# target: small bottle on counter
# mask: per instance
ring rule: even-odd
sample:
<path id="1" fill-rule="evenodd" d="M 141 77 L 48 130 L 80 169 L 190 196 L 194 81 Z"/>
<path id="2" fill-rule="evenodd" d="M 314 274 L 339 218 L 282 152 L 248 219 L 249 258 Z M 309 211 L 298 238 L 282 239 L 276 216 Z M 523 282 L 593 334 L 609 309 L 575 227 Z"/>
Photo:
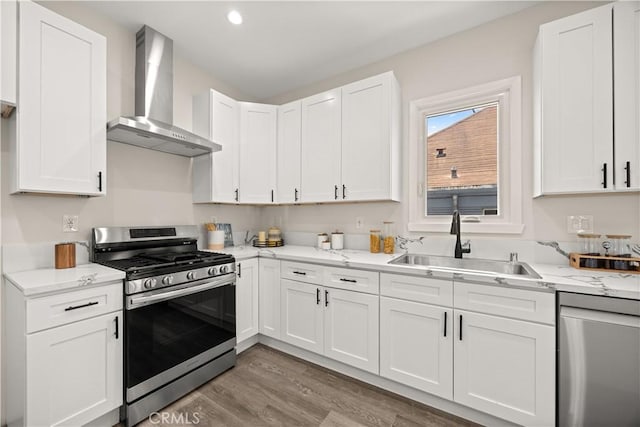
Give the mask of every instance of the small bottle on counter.
<path id="1" fill-rule="evenodd" d="M 387 221 L 383 222 L 384 226 L 383 237 L 383 252 L 386 254 L 393 254 L 395 245 L 395 236 L 394 223 L 392 222 Z"/>
<path id="2" fill-rule="evenodd" d="M 371 230 L 370 231 L 370 252 L 373 253 L 378 253 L 380 252 L 381 244 L 381 231 L 377 229 L 373 229 Z"/>

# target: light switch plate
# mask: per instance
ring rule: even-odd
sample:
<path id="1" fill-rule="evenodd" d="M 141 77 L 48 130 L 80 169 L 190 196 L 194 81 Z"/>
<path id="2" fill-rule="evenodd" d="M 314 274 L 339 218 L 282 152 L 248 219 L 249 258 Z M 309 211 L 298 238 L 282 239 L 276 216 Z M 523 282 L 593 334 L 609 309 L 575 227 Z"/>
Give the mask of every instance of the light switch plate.
<path id="1" fill-rule="evenodd" d="M 62 231 L 65 232 L 77 232 L 78 230 L 78 215 L 63 215 L 62 226 Z"/>
<path id="2" fill-rule="evenodd" d="M 572 234 L 585 233 L 593 233 L 593 215 L 572 215 L 567 217 L 567 232 Z"/>

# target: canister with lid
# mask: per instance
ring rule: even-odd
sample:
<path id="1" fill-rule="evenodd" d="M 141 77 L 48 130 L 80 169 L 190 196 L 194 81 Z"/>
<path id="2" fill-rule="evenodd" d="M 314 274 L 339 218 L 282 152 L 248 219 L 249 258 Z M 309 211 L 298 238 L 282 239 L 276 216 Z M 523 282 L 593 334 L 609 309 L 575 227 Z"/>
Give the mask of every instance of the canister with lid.
<path id="1" fill-rule="evenodd" d="M 381 231 L 378 229 L 374 229 L 370 230 L 370 252 L 373 253 L 379 253 L 381 248 Z"/>
<path id="2" fill-rule="evenodd" d="M 331 248 L 335 250 L 342 250 L 344 247 L 344 235 L 341 231 L 336 231 L 331 233 Z"/>

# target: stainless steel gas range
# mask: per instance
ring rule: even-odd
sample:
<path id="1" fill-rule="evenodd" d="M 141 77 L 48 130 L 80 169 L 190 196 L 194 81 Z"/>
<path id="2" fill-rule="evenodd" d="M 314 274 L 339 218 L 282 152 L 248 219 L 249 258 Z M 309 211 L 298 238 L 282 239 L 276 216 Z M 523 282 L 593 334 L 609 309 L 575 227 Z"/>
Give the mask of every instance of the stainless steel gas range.
<path id="1" fill-rule="evenodd" d="M 236 352 L 235 259 L 232 255 L 197 251 L 198 230 L 196 226 L 174 226 L 169 227 L 116 227 L 94 228 L 92 234 L 91 256 L 93 261 L 125 272 L 124 287 L 125 308 L 124 319 L 124 409 L 121 417 L 130 427 L 214 377 L 235 365 Z"/>

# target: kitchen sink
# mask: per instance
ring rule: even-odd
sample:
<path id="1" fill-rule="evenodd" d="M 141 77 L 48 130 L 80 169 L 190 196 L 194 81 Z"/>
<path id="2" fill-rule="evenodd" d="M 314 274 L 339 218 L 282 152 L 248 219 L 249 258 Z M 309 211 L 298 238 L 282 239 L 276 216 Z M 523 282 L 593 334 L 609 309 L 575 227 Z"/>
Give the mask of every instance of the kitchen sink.
<path id="1" fill-rule="evenodd" d="M 417 254 L 405 254 L 397 258 L 388 262 L 388 264 L 398 265 L 419 266 L 446 269 L 464 270 L 472 272 L 496 274 L 503 274 L 514 275 L 526 278 L 540 279 L 540 277 L 528 264 L 521 262 L 515 262 L 492 260 L 461 258 L 463 259 L 448 257 Z"/>

